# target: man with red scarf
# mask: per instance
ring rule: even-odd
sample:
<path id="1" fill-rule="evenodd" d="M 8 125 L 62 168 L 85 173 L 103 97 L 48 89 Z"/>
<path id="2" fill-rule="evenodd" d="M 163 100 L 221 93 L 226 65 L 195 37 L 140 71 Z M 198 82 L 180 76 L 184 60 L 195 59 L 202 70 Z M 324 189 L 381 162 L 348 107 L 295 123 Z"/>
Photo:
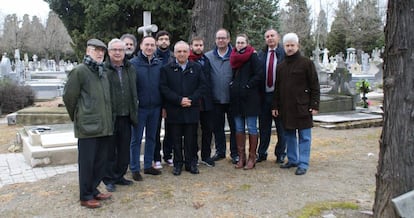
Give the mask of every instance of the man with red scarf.
<path id="1" fill-rule="evenodd" d="M 211 167 L 215 167 L 215 163 L 211 156 L 211 144 L 213 131 L 214 127 L 213 118 L 213 108 L 214 106 L 212 98 L 211 81 L 211 66 L 209 61 L 207 57 L 203 54 L 204 46 L 204 42 L 203 38 L 199 37 L 192 37 L 190 44 L 190 53 L 189 60 L 200 64 L 204 73 L 206 89 L 204 94 L 201 98 L 200 105 L 200 123 L 202 135 L 201 140 L 201 163 Z"/>
<path id="2" fill-rule="evenodd" d="M 256 161 L 256 151 L 258 143 L 258 126 L 257 128 L 258 117 L 261 111 L 259 91 L 262 79 L 261 64 L 255 49 L 249 45 L 247 35 L 243 34 L 239 34 L 236 39 L 236 45 L 230 56 L 230 63 L 233 73 L 233 78 L 230 84 L 230 108 L 234 116 L 236 139 L 237 148 L 239 157 L 239 161 L 235 167 L 237 169 L 243 168 L 246 169 L 250 169 L 254 168 Z M 247 163 L 246 162 L 245 144 L 246 140 L 245 129 L 246 123 L 249 136 L 249 157 Z"/>

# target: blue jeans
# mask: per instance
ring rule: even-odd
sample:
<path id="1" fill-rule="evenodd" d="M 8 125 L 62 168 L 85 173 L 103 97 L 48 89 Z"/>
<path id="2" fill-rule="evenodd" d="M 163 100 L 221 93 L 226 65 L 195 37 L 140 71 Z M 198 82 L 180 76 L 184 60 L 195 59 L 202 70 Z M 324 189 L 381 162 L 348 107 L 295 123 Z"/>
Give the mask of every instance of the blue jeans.
<path id="1" fill-rule="evenodd" d="M 160 107 L 148 109 L 138 108 L 138 125 L 132 128 L 132 132 L 130 150 L 130 168 L 131 172 L 140 172 L 140 162 L 141 142 L 142 142 L 144 127 L 145 129 L 145 139 L 144 162 L 144 169 L 152 168 L 152 165 L 156 140 L 156 136 L 158 124 L 160 113 Z"/>
<path id="2" fill-rule="evenodd" d="M 274 118 L 271 114 L 273 97 L 273 92 L 269 93 L 265 93 L 264 100 L 262 104 L 262 109 L 261 114 L 259 117 L 259 125 L 260 143 L 258 147 L 258 155 L 261 157 L 267 157 L 267 151 L 270 143 L 272 126 L 272 122 L 274 122 L 276 127 L 277 135 L 277 142 L 275 148 L 274 154 L 278 160 L 284 160 L 286 153 L 286 144 L 284 136 L 284 131 L 280 117 L 280 116 Z"/>
<path id="3" fill-rule="evenodd" d="M 285 137 L 287 145 L 287 152 L 288 162 L 295 164 L 298 164 L 298 167 L 305 169 L 309 168 L 310 153 L 311 147 L 311 128 L 307 128 L 309 129 L 291 130 L 286 130 L 285 128 Z"/>
<path id="4" fill-rule="evenodd" d="M 250 116 L 246 117 L 242 116 L 236 116 L 234 117 L 235 125 L 235 129 L 236 133 L 245 133 L 245 125 L 247 120 L 247 125 L 248 133 L 252 135 L 256 135 L 258 134 L 257 121 L 258 116 Z"/>

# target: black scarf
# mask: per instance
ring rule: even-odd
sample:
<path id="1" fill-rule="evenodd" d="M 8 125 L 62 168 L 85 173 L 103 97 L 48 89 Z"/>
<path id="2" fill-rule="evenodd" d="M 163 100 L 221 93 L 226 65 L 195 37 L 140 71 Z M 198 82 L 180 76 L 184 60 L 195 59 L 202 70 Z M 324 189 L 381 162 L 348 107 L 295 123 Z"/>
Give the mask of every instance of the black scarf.
<path id="1" fill-rule="evenodd" d="M 83 63 L 99 73 L 99 77 L 102 77 L 103 75 L 104 64 L 102 63 L 98 63 L 94 60 L 88 55 L 85 55 L 83 61 Z"/>

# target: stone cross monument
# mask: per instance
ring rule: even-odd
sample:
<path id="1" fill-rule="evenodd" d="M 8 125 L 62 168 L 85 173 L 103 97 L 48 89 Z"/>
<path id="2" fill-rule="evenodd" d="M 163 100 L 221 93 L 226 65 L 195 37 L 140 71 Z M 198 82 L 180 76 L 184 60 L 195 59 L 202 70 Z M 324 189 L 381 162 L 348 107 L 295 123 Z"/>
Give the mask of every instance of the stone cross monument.
<path id="1" fill-rule="evenodd" d="M 150 35 L 152 33 L 157 31 L 158 29 L 157 25 L 153 24 L 151 24 L 151 12 L 149 11 L 144 11 L 143 14 L 143 26 L 142 26 L 137 29 L 138 33 L 142 33 L 144 37 L 145 36 Z"/>

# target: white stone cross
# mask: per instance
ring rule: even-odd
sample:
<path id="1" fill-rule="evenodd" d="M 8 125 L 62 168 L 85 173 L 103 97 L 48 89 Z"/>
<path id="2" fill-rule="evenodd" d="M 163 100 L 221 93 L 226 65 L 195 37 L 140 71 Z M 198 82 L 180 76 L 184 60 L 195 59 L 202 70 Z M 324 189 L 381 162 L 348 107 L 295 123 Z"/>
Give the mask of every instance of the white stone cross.
<path id="1" fill-rule="evenodd" d="M 151 24 L 151 12 L 149 11 L 144 11 L 143 14 L 143 26 L 139 27 L 137 31 L 139 32 L 137 33 L 141 33 L 145 36 L 150 35 L 152 33 L 157 31 L 158 29 L 157 25 L 153 24 Z"/>

